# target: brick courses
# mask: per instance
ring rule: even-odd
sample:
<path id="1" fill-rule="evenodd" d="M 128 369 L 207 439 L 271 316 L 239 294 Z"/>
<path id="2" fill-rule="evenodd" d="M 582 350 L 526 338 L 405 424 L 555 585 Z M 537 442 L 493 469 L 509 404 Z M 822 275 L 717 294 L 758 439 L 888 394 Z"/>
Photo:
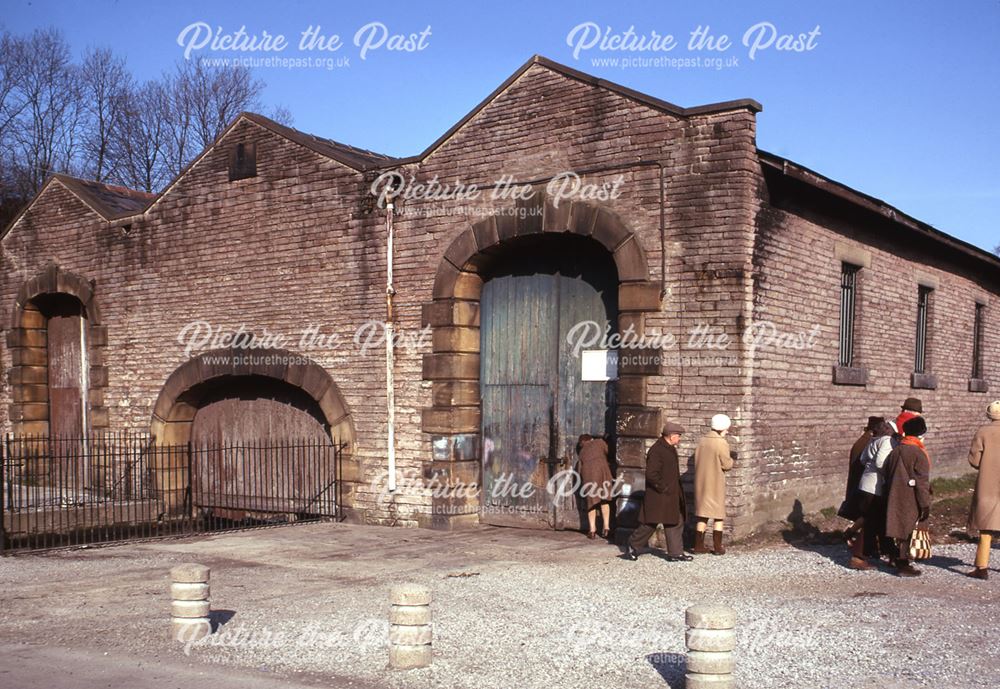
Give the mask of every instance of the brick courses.
<path id="1" fill-rule="evenodd" d="M 621 198 L 554 208 L 549 200 L 541 217 L 483 219 L 480 215 L 421 217 L 429 202 L 405 201 L 396 222 L 394 262 L 396 330 L 411 334 L 430 324 L 433 340 L 418 350 L 400 347 L 395 355 L 397 466 L 402 475 L 458 483 L 478 480 L 478 274 L 479 251 L 514 233 L 588 229 L 619 254 L 634 252 L 620 262 L 620 325 L 651 335 L 671 332 L 681 341 L 663 366 L 625 372 L 619 387 L 619 459 L 629 481 L 641 474 L 645 451 L 662 419 L 676 420 L 689 429 L 680 448 L 684 471 L 710 415 L 723 411 L 733 416 L 737 465 L 729 479 L 730 527 L 743 534 L 768 517 L 785 517 L 798 498 L 809 508 L 832 505 L 845 473 L 843 456 L 868 413 L 892 413 L 909 390 L 917 271 L 936 277 L 929 368 L 941 381 L 936 391 L 921 391 L 933 433 L 928 438 L 937 471 L 956 471 L 989 395 L 968 392 L 973 296 L 987 299 L 986 380 L 996 378 L 998 275 L 969 281 L 961 260 L 943 260 L 930 245 L 905 249 L 881 233 L 886 221 L 851 222 L 812 203 L 798 209 L 791 198 L 770 198 L 777 187 L 765 176 L 755 139 L 755 105 L 745 102 L 687 113 L 630 95 L 537 60 L 526 65 L 500 92 L 424 155 L 397 164 L 420 179 L 488 185 L 507 174 L 524 183 L 572 170 L 614 169 L 584 176 L 596 184 L 624 176 Z M 198 319 L 231 330 L 296 334 L 310 324 L 341 339 L 337 350 L 285 346 L 328 371 L 351 416 L 354 435 L 348 499 L 351 518 L 371 523 L 449 528 L 475 522 L 475 500 L 433 498 L 428 487 L 404 486 L 393 500 L 383 500 L 386 445 L 384 349 L 377 345 L 362 355 L 350 342 L 358 325 L 385 314 L 385 216 L 361 211 L 361 197 L 372 175 L 327 155 L 324 147 L 254 117 L 242 117 L 144 212 L 112 221 L 91 209 L 68 186 L 52 181 L 2 239 L 4 328 L 11 333 L 20 286 L 52 264 L 94 282 L 94 301 L 100 310 L 107 383 L 101 394 L 109 427 L 149 430 L 156 400 L 169 377 L 188 359 L 176 338 L 185 324 Z M 870 370 L 868 388 L 832 385 L 839 289 L 838 242 L 872 252 L 872 265 L 861 274 L 857 359 Z M 741 337 L 747 325 L 769 317 L 782 331 L 823 329 L 815 349 L 789 355 L 751 350 Z M 236 143 L 255 144 L 258 176 L 229 182 L 230 150 Z M 686 337 L 699 324 L 731 339 L 725 350 L 694 349 Z M 10 416 L 21 382 L 4 379 L 0 422 L 9 430 L 18 420 Z M 11 339 L 0 355 L 6 372 L 25 349 Z M 482 198 L 471 206 L 514 206 Z M 880 317 L 899 305 L 896 321 Z M 662 174 L 664 235 L 660 236 Z M 727 358 L 722 366 L 698 358 Z"/>

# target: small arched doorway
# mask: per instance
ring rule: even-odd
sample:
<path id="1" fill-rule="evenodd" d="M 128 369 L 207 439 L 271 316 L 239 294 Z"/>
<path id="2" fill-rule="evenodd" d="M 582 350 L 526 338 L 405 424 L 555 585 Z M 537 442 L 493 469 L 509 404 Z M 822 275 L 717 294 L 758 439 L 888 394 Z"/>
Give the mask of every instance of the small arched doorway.
<path id="1" fill-rule="evenodd" d="M 614 448 L 615 422 L 615 370 L 587 371 L 591 357 L 607 357 L 608 351 L 580 336 L 616 332 L 618 275 L 612 257 L 599 243 L 588 237 L 549 234 L 514 238 L 486 260 L 481 271 L 484 281 L 480 301 L 480 380 L 482 412 L 483 463 L 482 474 L 483 502 L 482 521 L 490 524 L 581 528 L 586 520 L 578 497 L 570 490 L 572 471 L 577 468 L 576 446 L 579 435 L 607 436 Z"/>
<path id="2" fill-rule="evenodd" d="M 169 377 L 156 403 L 151 428 L 155 444 L 166 449 L 153 453 L 157 465 L 153 467 L 157 490 L 171 512 L 177 514 L 190 510 L 236 520 L 248 516 L 308 514 L 332 516 L 341 512 L 343 490 L 338 481 L 342 458 L 351 451 L 353 428 L 349 413 L 336 385 L 322 367 L 304 357 L 282 350 L 232 350 L 209 351 L 186 362 Z"/>
<path id="3" fill-rule="evenodd" d="M 87 327 L 86 315 L 83 304 L 74 296 L 62 293 L 52 293 L 37 296 L 29 303 L 41 313 L 45 320 L 45 332 L 47 387 L 49 411 L 49 435 L 52 439 L 81 441 L 87 434 L 88 418 L 87 398 L 88 394 Z"/>

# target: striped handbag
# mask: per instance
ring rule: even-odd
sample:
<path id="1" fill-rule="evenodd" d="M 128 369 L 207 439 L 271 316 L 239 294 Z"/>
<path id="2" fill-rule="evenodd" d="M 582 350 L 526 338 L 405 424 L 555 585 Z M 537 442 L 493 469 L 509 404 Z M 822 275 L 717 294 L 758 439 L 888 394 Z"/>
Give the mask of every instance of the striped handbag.
<path id="1" fill-rule="evenodd" d="M 928 559 L 932 556 L 931 547 L 931 539 L 929 530 L 918 527 L 914 529 L 911 535 L 909 550 L 910 560 L 915 561 Z"/>

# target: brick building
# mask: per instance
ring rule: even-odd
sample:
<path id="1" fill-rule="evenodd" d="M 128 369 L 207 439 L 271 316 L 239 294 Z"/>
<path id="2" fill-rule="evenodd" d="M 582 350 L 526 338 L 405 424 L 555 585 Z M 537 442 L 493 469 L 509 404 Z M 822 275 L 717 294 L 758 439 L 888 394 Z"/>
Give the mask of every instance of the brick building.
<path id="1" fill-rule="evenodd" d="M 756 147 L 755 124 L 760 105 L 749 99 L 685 109 L 535 57 L 420 155 L 398 160 L 305 134 L 256 115 L 243 114 L 157 197 L 55 175 L 2 236 L 3 429 L 17 433 L 70 434 L 122 428 L 148 431 L 164 445 L 214 437 L 326 435 L 345 443 L 343 503 L 349 517 L 363 522 L 453 528 L 479 522 L 577 528 L 580 515 L 572 495 L 556 500 L 452 489 L 513 479 L 538 486 L 572 462 L 574 439 L 581 432 L 610 432 L 623 484 L 640 491 L 644 453 L 668 417 L 689 428 L 680 448 L 685 462 L 712 413 L 730 413 L 737 461 L 728 483 L 729 523 L 739 534 L 790 512 L 798 499 L 807 511 L 835 504 L 842 493 L 847 451 L 869 414 L 895 415 L 905 396 L 923 398 L 935 473 L 961 472 L 972 432 L 983 419 L 989 381 L 1000 375 L 1000 260 L 874 199 Z M 392 220 L 393 322 L 402 340 L 392 353 L 397 489 L 386 491 L 388 435 L 386 352 L 378 341 L 355 343 L 359 327 L 386 314 L 387 218 L 370 187 L 390 169 L 406 179 Z M 631 334 L 642 347 L 621 349 L 616 371 L 603 342 L 585 342 L 586 354 L 565 345 L 579 321 Z M 210 339 L 189 350 L 197 320 L 221 332 L 255 335 L 254 358 L 235 358 Z M 437 179 L 449 193 L 406 194 Z M 477 185 L 482 193 L 457 199 L 456 184 Z M 561 185 L 568 170 L 579 175 L 576 194 Z M 531 190 L 513 199 L 511 180 Z"/>

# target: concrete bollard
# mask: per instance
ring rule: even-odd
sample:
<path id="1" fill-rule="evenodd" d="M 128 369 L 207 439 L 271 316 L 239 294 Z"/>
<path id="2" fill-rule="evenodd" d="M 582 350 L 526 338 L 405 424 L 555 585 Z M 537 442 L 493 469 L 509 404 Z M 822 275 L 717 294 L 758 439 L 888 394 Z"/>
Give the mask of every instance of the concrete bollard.
<path id="1" fill-rule="evenodd" d="M 201 639 L 211 634 L 209 591 L 210 568 L 206 566 L 194 563 L 185 563 L 171 568 L 171 591 L 172 639 L 186 643 Z"/>
<path id="2" fill-rule="evenodd" d="M 432 598 L 431 590 L 425 586 L 410 583 L 394 586 L 390 591 L 389 636 L 389 659 L 390 667 L 396 669 L 412 669 L 430 666 L 432 659 L 432 625 L 430 605 Z"/>
<path id="3" fill-rule="evenodd" d="M 735 686 L 732 673 L 734 666 L 732 652 L 735 647 L 735 634 L 736 612 L 727 606 L 702 604 L 689 607 L 686 612 L 686 645 L 688 649 L 686 661 L 686 689 L 730 689 Z"/>

